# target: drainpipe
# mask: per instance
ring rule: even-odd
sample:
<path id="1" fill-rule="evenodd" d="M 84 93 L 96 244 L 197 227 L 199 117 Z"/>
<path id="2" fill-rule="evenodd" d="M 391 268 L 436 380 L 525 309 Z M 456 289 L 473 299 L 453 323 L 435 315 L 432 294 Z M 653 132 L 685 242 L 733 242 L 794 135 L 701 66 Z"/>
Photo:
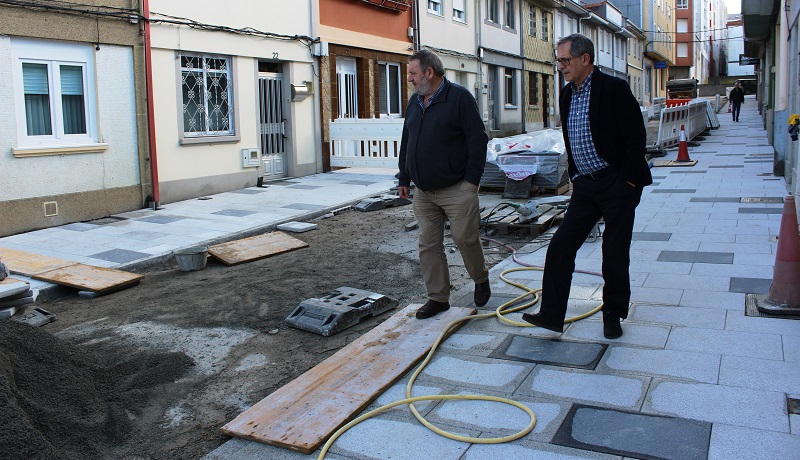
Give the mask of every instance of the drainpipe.
<path id="1" fill-rule="evenodd" d="M 419 35 L 420 31 L 419 22 L 419 7 L 416 1 L 411 3 L 412 15 L 412 26 L 413 32 L 412 43 L 413 51 L 415 52 L 420 50 L 420 40 Z"/>
<path id="2" fill-rule="evenodd" d="M 483 121 L 483 110 L 485 106 L 483 99 L 483 54 L 481 40 L 481 22 L 480 18 L 482 17 L 480 12 L 481 2 L 480 0 L 474 0 L 474 8 L 476 20 L 474 21 L 476 30 L 476 42 L 477 72 L 477 91 L 476 100 L 482 121 Z M 484 126 L 488 128 L 486 122 L 484 122 Z"/>
<path id="3" fill-rule="evenodd" d="M 149 151 L 152 189 L 152 201 L 149 205 L 153 210 L 157 210 L 159 206 L 160 198 L 155 127 L 153 94 L 152 67 L 150 24 L 149 0 L 143 0 L 142 5 L 144 20 L 145 66 L 146 91 L 147 105 L 147 115 L 149 146 Z"/>

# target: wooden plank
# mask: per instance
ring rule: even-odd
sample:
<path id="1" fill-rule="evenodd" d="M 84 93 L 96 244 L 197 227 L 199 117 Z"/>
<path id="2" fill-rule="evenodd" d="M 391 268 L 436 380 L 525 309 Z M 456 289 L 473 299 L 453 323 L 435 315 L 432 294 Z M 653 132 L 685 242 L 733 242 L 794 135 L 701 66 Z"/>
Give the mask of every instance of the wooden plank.
<path id="1" fill-rule="evenodd" d="M 310 246 L 308 244 L 296 238 L 279 231 L 256 236 L 210 246 L 208 251 L 210 255 L 227 265 L 234 265 L 264 258 Z"/>
<path id="2" fill-rule="evenodd" d="M 117 290 L 137 284 L 145 276 L 110 268 L 106 268 L 76 263 L 75 264 L 36 274 L 31 277 L 35 279 L 95 292 L 104 292 L 110 290 Z"/>
<path id="3" fill-rule="evenodd" d="M 224 434 L 260 442 L 309 454 L 316 450 L 339 428 L 352 419 L 424 357 L 442 330 L 452 321 L 475 313 L 477 309 L 454 307 L 430 319 L 417 320 L 414 315 L 419 306 L 412 304 L 394 315 L 375 328 L 302 375 L 257 403 L 220 429 Z"/>
<path id="4" fill-rule="evenodd" d="M 30 285 L 25 281 L 9 277 L 8 277 L 0 281 L 0 298 L 5 299 L 27 291 L 29 291 Z"/>
<path id="5" fill-rule="evenodd" d="M 693 160 L 686 162 L 680 162 L 672 160 L 652 160 L 653 167 L 683 167 L 694 166 L 699 161 Z"/>
<path id="6" fill-rule="evenodd" d="M 75 264 L 75 262 L 57 258 L 46 256 L 5 248 L 0 247 L 0 257 L 12 273 L 28 276 Z"/>

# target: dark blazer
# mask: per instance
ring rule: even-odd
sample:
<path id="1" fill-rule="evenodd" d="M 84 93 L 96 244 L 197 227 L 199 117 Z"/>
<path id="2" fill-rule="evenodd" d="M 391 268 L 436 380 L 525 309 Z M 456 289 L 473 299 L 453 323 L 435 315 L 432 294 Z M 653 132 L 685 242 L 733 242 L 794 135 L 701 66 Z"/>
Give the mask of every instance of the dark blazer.
<path id="1" fill-rule="evenodd" d="M 589 107 L 590 130 L 598 155 L 619 172 L 625 180 L 640 187 L 652 184 L 652 177 L 645 157 L 647 136 L 643 118 L 638 103 L 634 97 L 627 82 L 619 78 L 605 74 L 595 67 L 592 77 Z M 562 127 L 565 144 L 568 155 L 570 178 L 578 174 L 570 148 L 567 126 L 573 84 L 569 83 L 561 89 L 559 101 Z"/>
<path id="2" fill-rule="evenodd" d="M 741 88 L 737 88 L 735 87 L 731 90 L 729 98 L 730 102 L 738 104 L 740 104 L 744 102 L 745 96 L 744 92 Z"/>
<path id="3" fill-rule="evenodd" d="M 478 186 L 485 166 L 488 138 L 475 99 L 468 90 L 445 79 L 445 87 L 423 113 L 419 104 L 420 96 L 416 94 L 411 96 L 406 111 L 398 163 L 399 169 L 398 186 L 408 186 L 412 180 L 418 188 L 425 191 L 438 190 L 452 185 L 464 180 Z"/>

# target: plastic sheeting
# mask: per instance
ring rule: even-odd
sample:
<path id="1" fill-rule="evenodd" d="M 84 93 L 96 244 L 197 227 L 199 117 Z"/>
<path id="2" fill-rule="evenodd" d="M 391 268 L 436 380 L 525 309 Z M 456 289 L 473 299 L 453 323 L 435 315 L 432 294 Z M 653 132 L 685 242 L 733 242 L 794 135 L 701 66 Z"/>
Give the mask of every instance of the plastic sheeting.
<path id="1" fill-rule="evenodd" d="M 559 176 L 567 167 L 567 155 L 561 130 L 547 129 L 540 131 L 502 138 L 495 138 L 490 140 L 487 147 L 487 161 L 498 166 L 509 179 L 516 180 L 522 180 L 534 174 Z"/>

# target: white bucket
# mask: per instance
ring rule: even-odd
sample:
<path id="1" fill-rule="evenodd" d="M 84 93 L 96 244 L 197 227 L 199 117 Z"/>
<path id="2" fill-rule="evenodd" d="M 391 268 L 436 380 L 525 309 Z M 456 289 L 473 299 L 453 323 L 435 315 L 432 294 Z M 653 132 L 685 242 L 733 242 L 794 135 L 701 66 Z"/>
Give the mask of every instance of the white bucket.
<path id="1" fill-rule="evenodd" d="M 205 267 L 208 254 L 208 246 L 198 246 L 177 250 L 173 252 L 177 263 L 181 271 L 190 271 L 199 270 Z"/>

